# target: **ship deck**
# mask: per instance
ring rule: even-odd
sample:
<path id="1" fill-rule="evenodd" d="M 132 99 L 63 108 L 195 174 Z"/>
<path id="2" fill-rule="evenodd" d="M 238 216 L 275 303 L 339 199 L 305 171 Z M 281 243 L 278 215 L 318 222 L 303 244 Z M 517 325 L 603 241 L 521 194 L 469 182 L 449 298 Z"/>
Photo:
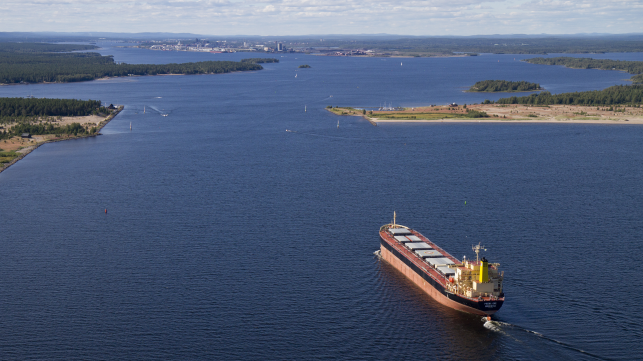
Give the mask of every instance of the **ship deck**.
<path id="1" fill-rule="evenodd" d="M 408 249 L 400 242 L 395 239 L 386 229 L 380 231 L 380 237 L 384 240 L 402 255 L 436 281 L 443 287 L 446 289 L 449 281 L 446 277 L 424 261 L 424 260 Z M 420 233 L 412 229 L 408 228 L 408 231 L 433 248 L 452 261 L 456 264 L 462 264 L 462 262 L 438 246 Z M 500 300 L 504 300 L 504 297 L 478 297 L 474 298 L 468 297 L 462 294 L 456 295 L 473 302 L 486 302 Z"/>

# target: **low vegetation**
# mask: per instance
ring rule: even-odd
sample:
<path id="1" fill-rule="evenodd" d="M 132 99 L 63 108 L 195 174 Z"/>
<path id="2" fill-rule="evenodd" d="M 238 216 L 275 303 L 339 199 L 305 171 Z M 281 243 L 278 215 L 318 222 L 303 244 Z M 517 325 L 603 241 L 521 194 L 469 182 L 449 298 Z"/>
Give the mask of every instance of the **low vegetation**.
<path id="1" fill-rule="evenodd" d="M 483 80 L 475 83 L 469 90 L 471 92 L 523 92 L 543 90 L 542 89 L 539 84 L 522 81 L 491 80 Z"/>
<path id="2" fill-rule="evenodd" d="M 307 64 L 302 65 L 298 66 L 298 68 L 311 68 L 311 66 Z"/>
<path id="3" fill-rule="evenodd" d="M 14 159 L 18 157 L 20 154 L 14 151 L 4 151 L 0 148 L 0 169 L 2 169 L 3 165 L 10 162 Z"/>
<path id="4" fill-rule="evenodd" d="M 402 120 L 406 119 L 411 120 L 426 120 L 449 119 L 478 118 L 485 118 L 490 117 L 486 112 L 463 108 L 452 107 L 446 108 L 436 108 L 436 112 L 409 112 L 408 110 L 396 111 L 367 111 L 364 109 L 357 109 L 350 107 L 337 107 L 327 106 L 326 109 L 331 112 L 338 115 L 368 116 L 369 118 L 394 120 Z M 446 110 L 451 110 L 454 112 L 443 112 Z"/>

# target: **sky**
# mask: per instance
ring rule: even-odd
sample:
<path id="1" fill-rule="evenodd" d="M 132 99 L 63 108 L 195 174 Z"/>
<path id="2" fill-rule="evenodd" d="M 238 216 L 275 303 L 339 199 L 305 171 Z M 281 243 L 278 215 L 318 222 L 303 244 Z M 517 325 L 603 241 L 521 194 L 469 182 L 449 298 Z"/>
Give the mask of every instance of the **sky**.
<path id="1" fill-rule="evenodd" d="M 263 35 L 355 34 L 442 35 L 541 34 L 610 33 L 643 33 L 643 0 L 584 0 L 578 1 L 532 0 L 483 1 L 467 0 L 247 0 L 0 0 L 0 32 L 39 32 L 44 31 L 67 32 L 155 32 L 188 33 L 208 35 Z"/>

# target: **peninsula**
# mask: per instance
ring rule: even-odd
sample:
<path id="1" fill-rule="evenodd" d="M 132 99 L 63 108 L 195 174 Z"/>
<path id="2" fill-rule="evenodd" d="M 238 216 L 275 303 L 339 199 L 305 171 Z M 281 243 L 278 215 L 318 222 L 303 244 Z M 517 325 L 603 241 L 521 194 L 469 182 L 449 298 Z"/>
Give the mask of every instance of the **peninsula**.
<path id="1" fill-rule="evenodd" d="M 99 101 L 87 100 L 59 99 L 13 98 L 0 98 L 0 172 L 14 164 L 42 144 L 99 135 L 99 131 L 122 110 L 124 106 L 113 106 L 103 107 Z"/>
<path id="2" fill-rule="evenodd" d="M 554 94 L 545 91 L 537 94 L 532 94 L 528 96 L 503 98 L 496 101 L 485 100 L 482 104 L 465 105 L 460 106 L 456 104 L 441 106 L 371 110 L 328 106 L 326 109 L 338 115 L 362 116 L 375 125 L 380 122 L 541 122 L 601 123 L 606 124 L 620 123 L 625 124 L 643 124 L 643 85 L 618 85 L 598 91 L 594 91 Z"/>
<path id="3" fill-rule="evenodd" d="M 381 123 L 465 123 L 476 122 L 555 123 L 620 124 L 643 124 L 643 109 L 639 106 L 605 106 L 601 107 L 576 105 L 556 105 L 538 106 L 518 104 L 477 104 L 459 106 L 449 105 L 408 108 L 392 111 L 365 110 L 346 107 L 326 108 L 336 115 L 353 116 L 362 116 L 374 125 Z"/>

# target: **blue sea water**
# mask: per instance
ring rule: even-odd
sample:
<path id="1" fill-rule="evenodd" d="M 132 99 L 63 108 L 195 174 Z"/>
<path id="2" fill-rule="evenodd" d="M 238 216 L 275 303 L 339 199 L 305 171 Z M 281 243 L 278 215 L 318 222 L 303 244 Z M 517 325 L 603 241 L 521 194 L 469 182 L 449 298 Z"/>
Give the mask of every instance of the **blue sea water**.
<path id="1" fill-rule="evenodd" d="M 487 55 L 464 58 L 413 59 L 324 57 L 288 54 L 257 72 L 214 75 L 134 77 L 80 83 L 0 87 L 0 95 L 96 99 L 125 106 L 125 110 L 106 126 L 99 137 L 44 145 L 0 175 L 0 358 L 21 360 L 150 359 L 433 359 L 437 360 L 634 359 L 643 354 L 638 297 L 643 286 L 637 265 L 642 264 L 643 198 L 643 127 L 628 125 L 536 124 L 381 124 L 375 127 L 359 117 L 337 117 L 323 110 L 326 105 L 376 107 L 386 102 L 396 106 L 478 102 L 503 96 L 462 92 L 477 80 L 498 79 L 535 81 L 554 93 L 598 89 L 627 82 L 629 75 L 620 72 L 569 69 L 523 63 L 524 55 Z M 505 270 L 506 302 L 490 326 L 477 317 L 448 309 L 428 297 L 401 274 L 372 254 L 379 248 L 378 228 L 391 220 L 394 209 L 401 223 L 416 229 L 457 257 L 472 256 L 471 245 L 481 242 L 488 248 L 485 256 Z M 248 54 L 196 54 L 117 48 L 107 44 L 101 51 L 127 63 L 162 63 L 246 58 Z M 643 54 L 609 54 L 613 59 L 643 60 Z"/>

